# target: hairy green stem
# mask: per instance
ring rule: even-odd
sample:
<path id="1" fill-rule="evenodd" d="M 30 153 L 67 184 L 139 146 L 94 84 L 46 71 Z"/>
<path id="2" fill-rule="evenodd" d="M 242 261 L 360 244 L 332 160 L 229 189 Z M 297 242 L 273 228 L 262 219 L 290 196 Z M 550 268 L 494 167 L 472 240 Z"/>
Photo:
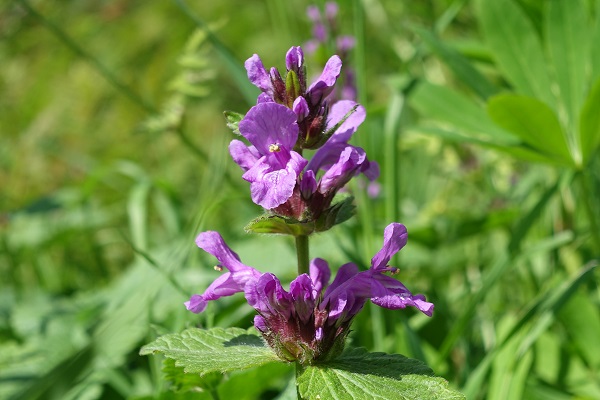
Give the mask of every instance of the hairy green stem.
<path id="1" fill-rule="evenodd" d="M 305 273 L 309 274 L 309 241 L 307 235 L 301 235 L 295 237 L 296 245 L 297 256 L 298 266 L 298 275 Z"/>

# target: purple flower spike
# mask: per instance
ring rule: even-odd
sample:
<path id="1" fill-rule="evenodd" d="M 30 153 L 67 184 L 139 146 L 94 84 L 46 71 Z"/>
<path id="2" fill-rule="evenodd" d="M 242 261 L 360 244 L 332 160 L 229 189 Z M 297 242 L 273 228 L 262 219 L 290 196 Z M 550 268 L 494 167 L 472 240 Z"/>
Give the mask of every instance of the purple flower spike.
<path id="1" fill-rule="evenodd" d="M 234 140 L 230 145 L 230 152 L 234 160 L 245 171 L 243 178 L 251 183 L 251 190 L 252 200 L 266 209 L 272 209 L 286 202 L 292 195 L 299 175 L 308 162 L 296 152 L 292 150 L 298 138 L 298 126 L 296 122 L 297 116 L 293 111 L 282 105 L 272 102 L 258 104 L 251 108 L 239 125 L 240 133 L 253 145 L 244 149 L 242 142 Z"/>

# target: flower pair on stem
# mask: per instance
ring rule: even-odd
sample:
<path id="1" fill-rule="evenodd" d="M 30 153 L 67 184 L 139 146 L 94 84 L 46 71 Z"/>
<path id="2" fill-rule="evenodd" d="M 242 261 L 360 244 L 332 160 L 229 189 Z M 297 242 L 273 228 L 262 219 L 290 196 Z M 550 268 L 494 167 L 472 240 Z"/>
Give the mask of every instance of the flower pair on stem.
<path id="1" fill-rule="evenodd" d="M 336 55 L 330 58 L 319 78 L 309 86 L 301 47 L 293 47 L 287 52 L 285 77 L 274 67 L 267 72 L 258 56 L 254 54 L 245 64 L 250 81 L 262 91 L 256 103 L 233 127 L 250 143 L 235 139 L 229 146 L 231 156 L 244 172 L 242 178 L 249 182 L 252 200 L 267 211 L 267 218 L 280 218 L 283 223 L 309 224 L 334 214 L 339 207 L 333 203 L 335 195 L 355 176 L 362 173 L 373 181 L 380 173 L 377 163 L 369 161 L 364 150 L 348 143 L 365 117 L 365 108 L 350 100 L 331 101 L 330 96 L 341 70 L 341 60 Z M 387 274 L 395 274 L 397 269 L 388 265 L 391 258 L 406 244 L 408 235 L 404 224 L 392 223 L 385 228 L 383 246 L 372 259 L 370 268 L 361 272 L 355 263 L 343 264 L 330 284 L 331 271 L 326 261 L 319 258 L 308 261 L 308 231 L 295 234 L 298 254 L 298 276 L 286 291 L 277 277 L 270 272 L 263 273 L 242 263 L 236 253 L 228 247 L 219 233 L 211 231 L 200 233 L 195 244 L 219 260 L 218 270 L 228 269 L 209 286 L 202 295 L 194 295 L 185 304 L 188 310 L 197 313 L 204 311 L 209 301 L 243 292 L 248 303 L 258 312 L 253 324 L 281 359 L 308 365 L 332 359 L 341 353 L 353 319 L 368 300 L 382 307 L 396 309 L 412 306 L 431 317 L 434 305 L 425 301 L 424 295 L 414 295 L 400 282 Z M 342 220 L 331 218 L 320 230 L 325 230 Z M 310 160 L 304 158 L 304 149 L 316 150 Z"/>

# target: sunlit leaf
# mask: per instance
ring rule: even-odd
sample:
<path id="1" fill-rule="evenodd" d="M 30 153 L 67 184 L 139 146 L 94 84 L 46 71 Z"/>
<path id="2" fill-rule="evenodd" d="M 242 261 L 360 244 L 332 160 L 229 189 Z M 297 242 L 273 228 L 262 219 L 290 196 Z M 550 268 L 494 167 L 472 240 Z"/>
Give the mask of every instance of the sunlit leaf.
<path id="1" fill-rule="evenodd" d="M 448 382 L 441 378 L 432 376 L 431 370 L 418 360 L 410 359 L 400 355 L 379 353 L 369 353 L 364 349 L 352 349 L 331 362 L 307 367 L 302 370 L 297 379 L 300 394 L 305 400 L 328 399 L 350 400 L 355 399 L 432 399 L 464 399 L 464 395 L 448 388 Z"/>
<path id="2" fill-rule="evenodd" d="M 174 366 L 183 367 L 186 373 L 195 373 L 203 375 L 213 372 L 226 372 L 246 369 L 263 365 L 268 363 L 281 361 L 270 348 L 266 346 L 263 340 L 257 334 L 238 328 L 214 328 L 210 330 L 191 328 L 180 333 L 170 334 L 159 337 L 153 342 L 143 347 L 140 352 L 141 355 L 155 354 L 159 353 L 176 361 Z"/>
<path id="3" fill-rule="evenodd" d="M 539 35 L 526 15 L 514 0 L 496 0 L 492 1 L 480 0 L 477 2 L 479 19 L 486 42 L 490 48 L 492 54 L 500 69 L 518 93 L 537 98 L 549 105 L 554 107 L 555 99 L 551 91 L 551 81 L 549 77 L 545 55 L 541 44 Z"/>
<path id="4" fill-rule="evenodd" d="M 569 148 L 560 125 L 554 112 L 544 103 L 536 99 L 520 95 L 503 94 L 492 97 L 488 104 L 488 111 L 491 117 L 498 125 L 520 137 L 525 143 L 547 155 L 555 157 L 561 162 L 568 165 L 572 164 Z"/>

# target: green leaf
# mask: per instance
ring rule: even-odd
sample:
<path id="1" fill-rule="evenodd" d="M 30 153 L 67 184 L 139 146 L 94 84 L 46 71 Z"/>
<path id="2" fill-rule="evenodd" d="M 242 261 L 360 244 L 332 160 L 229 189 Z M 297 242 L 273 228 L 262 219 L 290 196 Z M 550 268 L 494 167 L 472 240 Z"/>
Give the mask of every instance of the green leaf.
<path id="1" fill-rule="evenodd" d="M 511 0 L 496 0 L 492 1 L 478 0 L 478 17 L 487 43 L 499 68 L 514 87 L 518 93 L 537 98 L 551 106 L 555 105 L 555 99 L 551 91 L 551 84 L 544 54 L 539 37 L 531 22 L 517 4 Z"/>
<path id="2" fill-rule="evenodd" d="M 284 234 L 295 236 L 309 235 L 315 232 L 322 232 L 330 229 L 336 225 L 346 221 L 354 215 L 355 209 L 353 202 L 354 198 L 351 195 L 333 205 L 324 211 L 317 220 L 312 220 L 305 222 L 300 221 L 290 218 L 285 218 L 280 216 L 265 214 L 253 220 L 244 228 L 246 232 L 251 233 Z"/>
<path id="3" fill-rule="evenodd" d="M 497 92 L 497 89 L 490 83 L 488 79 L 484 76 L 462 55 L 457 51 L 448 46 L 437 38 L 434 34 L 425 29 L 419 28 L 414 28 L 431 50 L 433 52 L 444 61 L 459 79 L 466 84 L 483 99 L 486 99 Z"/>
<path id="4" fill-rule="evenodd" d="M 365 349 L 359 348 L 347 351 L 338 358 L 327 363 L 307 367 L 301 370 L 297 377 L 297 385 L 302 399 L 336 399 L 340 400 L 349 399 L 465 399 L 463 395 L 448 388 L 448 382 L 444 379 L 432 376 L 432 371 L 420 361 L 393 354 L 377 353 L 369 353 Z"/>
<path id="5" fill-rule="evenodd" d="M 230 328 L 226 329 L 216 328 L 209 330 L 204 330 L 196 328 L 191 328 L 180 333 L 161 336 L 151 343 L 141 348 L 140 355 L 144 355 L 160 353 L 169 358 L 175 360 L 175 366 L 183 367 L 185 373 L 197 373 L 202 376 L 212 372 L 227 372 L 257 367 L 268 363 L 281 361 L 270 348 L 266 346 L 262 339 L 254 333 L 238 328 Z"/>
<path id="6" fill-rule="evenodd" d="M 469 136 L 498 145 L 514 145 L 520 142 L 517 138 L 494 124 L 482 107 L 469 98 L 462 94 L 446 87 L 431 84 L 423 81 L 416 89 L 411 98 L 412 104 L 421 114 L 433 119 L 441 121 L 446 127 L 450 125 L 455 129 Z"/>
<path id="7" fill-rule="evenodd" d="M 569 128 L 569 134 L 575 134 L 578 128 L 579 114 L 587 88 L 588 74 L 590 67 L 590 40 L 591 30 L 586 11 L 586 6 L 582 0 L 553 0 L 546 3 L 546 41 L 554 70 L 559 92 L 559 99 L 566 112 L 559 112 L 564 127 Z"/>
<path id="8" fill-rule="evenodd" d="M 457 131 L 434 127 L 419 127 L 418 131 L 428 134 L 432 134 L 440 137 L 452 142 L 461 143 L 470 143 L 501 151 L 506 153 L 512 156 L 523 160 L 541 163 L 552 164 L 557 164 L 556 160 L 529 148 L 523 145 L 516 145 L 512 146 L 506 145 L 502 145 L 492 142 L 487 141 L 463 134 Z"/>
<path id="9" fill-rule="evenodd" d="M 355 213 L 356 208 L 353 203 L 354 197 L 350 196 L 338 202 L 324 211 L 317 221 L 316 220 L 315 228 L 317 232 L 322 232 L 330 229 L 336 225 L 344 222 L 352 217 Z"/>
<path id="10" fill-rule="evenodd" d="M 559 317 L 570 338 L 570 343 L 574 344 L 582 357 L 592 369 L 596 369 L 600 368 L 600 342 L 597 337 L 600 330 L 600 314 L 596 305 L 594 305 L 584 293 L 578 292 L 560 310 Z"/>
<path id="11" fill-rule="evenodd" d="M 315 231 L 314 222 L 303 223 L 296 220 L 273 215 L 266 214 L 259 217 L 247 224 L 244 229 L 247 233 L 285 234 L 294 236 L 309 235 Z"/>
<path id="12" fill-rule="evenodd" d="M 597 149 L 600 144 L 600 79 L 598 79 L 592 88 L 584 104 L 581 112 L 580 121 L 579 139 L 582 157 L 582 162 L 585 167 L 592 157 L 592 155 Z"/>
<path id="13" fill-rule="evenodd" d="M 488 104 L 488 113 L 495 122 L 503 128 L 515 134 L 533 148 L 537 149 L 542 153 L 554 157 L 563 164 L 572 165 L 572 161 L 567 144 L 560 125 L 554 112 L 544 103 L 536 99 L 520 95 L 502 94 L 492 97 Z"/>
<path id="14" fill-rule="evenodd" d="M 235 135 L 241 135 L 240 131 L 239 130 L 239 125 L 240 121 L 244 118 L 244 115 L 242 114 L 231 111 L 225 111 L 224 114 L 226 119 L 226 123 L 227 127 L 231 129 Z"/>

